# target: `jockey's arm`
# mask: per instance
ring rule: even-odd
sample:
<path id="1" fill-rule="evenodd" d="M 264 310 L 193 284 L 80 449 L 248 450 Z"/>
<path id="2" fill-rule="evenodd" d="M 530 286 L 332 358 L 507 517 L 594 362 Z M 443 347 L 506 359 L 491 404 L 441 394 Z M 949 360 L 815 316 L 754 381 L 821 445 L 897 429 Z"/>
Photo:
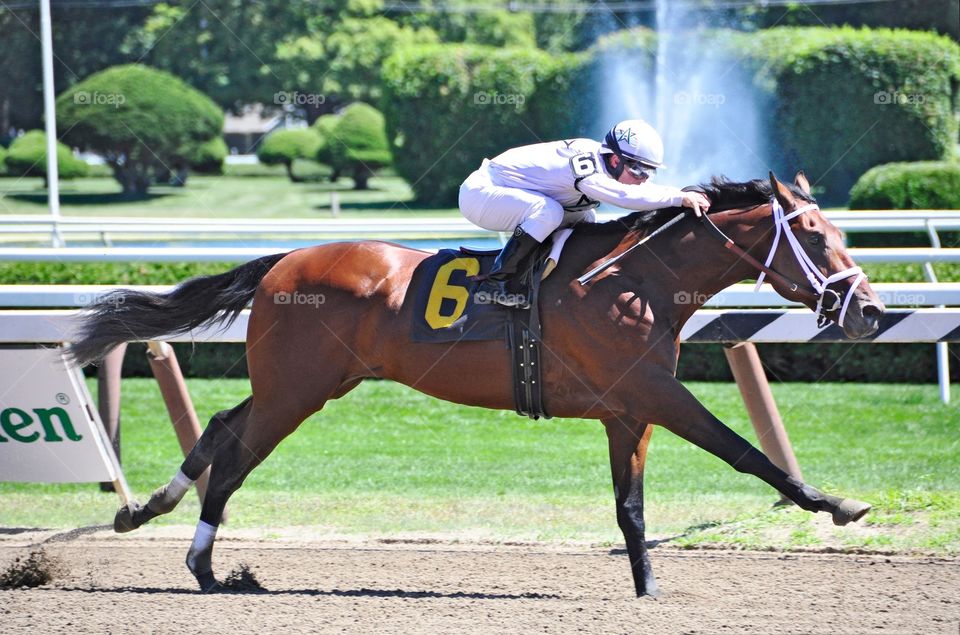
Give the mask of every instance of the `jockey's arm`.
<path id="1" fill-rule="evenodd" d="M 669 207 L 678 207 L 683 205 L 685 194 L 681 189 L 675 187 L 650 183 L 645 183 L 637 185 L 621 183 L 604 175 L 596 174 L 578 181 L 577 189 L 591 199 L 628 209 L 640 211 L 654 210 Z"/>

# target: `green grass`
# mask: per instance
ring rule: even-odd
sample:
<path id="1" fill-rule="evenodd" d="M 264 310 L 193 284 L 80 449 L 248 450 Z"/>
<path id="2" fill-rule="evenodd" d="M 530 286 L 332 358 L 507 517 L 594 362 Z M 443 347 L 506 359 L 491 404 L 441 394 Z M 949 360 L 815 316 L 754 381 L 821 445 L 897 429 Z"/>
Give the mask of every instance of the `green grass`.
<path id="1" fill-rule="evenodd" d="M 241 171 L 238 175 L 212 176 L 190 175 L 187 187 L 153 186 L 147 197 L 131 200 L 123 198 L 117 183 L 112 178 L 100 177 L 64 181 L 61 185 L 61 213 L 67 216 L 210 217 L 300 218 L 330 218 L 331 191 L 340 192 L 341 217 L 354 217 L 373 214 L 380 216 L 408 216 L 413 207 L 417 215 L 445 215 L 457 213 L 455 209 L 435 209 L 418 207 L 412 202 L 413 194 L 406 182 L 395 176 L 374 177 L 370 181 L 370 190 L 354 192 L 351 179 L 345 178 L 335 183 L 317 180 L 295 184 L 281 174 L 272 176 L 246 175 Z M 46 192 L 39 178 L 9 178 L 0 178 L 0 214 L 42 214 L 47 212 Z"/>
<path id="2" fill-rule="evenodd" d="M 368 382 L 309 420 L 254 472 L 231 501 L 231 527 L 318 526 L 323 532 L 372 534 L 424 532 L 497 539 L 585 540 L 616 543 L 620 540 L 614 517 L 605 438 L 600 423 L 574 420 L 529 421 L 510 413 L 458 406 L 435 400 L 390 382 Z M 777 494 L 759 480 L 736 472 L 718 460 L 661 429 L 654 434 L 646 478 L 648 530 L 683 546 L 723 545 L 756 548 L 845 548 L 958 553 L 960 542 L 960 443 L 956 434 L 960 416 L 956 408 L 939 404 L 935 386 L 859 384 L 780 384 L 773 387 L 807 481 L 826 489 L 873 502 L 876 510 L 855 529 L 833 529 L 826 514 L 815 517 L 795 508 L 770 508 Z M 181 455 L 152 380 L 124 380 L 123 431 L 124 469 L 131 486 L 141 501 L 176 471 Z M 89 485 L 0 484 L 0 525 L 63 527 L 110 522 L 118 499 Z M 733 384 L 695 383 L 690 386 L 707 406 L 738 432 L 754 438 L 737 391 Z M 241 400 L 249 389 L 245 380 L 190 380 L 190 388 L 202 419 Z M 194 524 L 199 510 L 192 494 L 171 514 L 154 522 L 161 524 Z"/>

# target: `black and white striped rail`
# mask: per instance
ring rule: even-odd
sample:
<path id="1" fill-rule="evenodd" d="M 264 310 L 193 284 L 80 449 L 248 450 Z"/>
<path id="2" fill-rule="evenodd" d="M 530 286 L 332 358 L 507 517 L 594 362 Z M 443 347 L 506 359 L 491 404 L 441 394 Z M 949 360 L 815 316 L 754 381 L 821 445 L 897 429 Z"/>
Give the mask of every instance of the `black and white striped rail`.
<path id="1" fill-rule="evenodd" d="M 832 325 L 822 329 L 817 328 L 813 312 L 803 309 L 732 310 L 698 310 L 681 331 L 681 341 L 689 343 L 726 343 L 743 342 L 766 343 L 805 343 L 850 342 L 838 327 Z M 960 307 L 947 308 L 891 309 L 884 314 L 877 335 L 859 341 L 883 343 L 927 342 L 960 342 Z M 77 310 L 28 309 L 0 310 L 0 343 L 50 343 L 69 342 L 74 338 Z M 204 329 L 169 338 L 172 342 L 244 342 L 250 312 L 245 310 L 228 330 Z"/>

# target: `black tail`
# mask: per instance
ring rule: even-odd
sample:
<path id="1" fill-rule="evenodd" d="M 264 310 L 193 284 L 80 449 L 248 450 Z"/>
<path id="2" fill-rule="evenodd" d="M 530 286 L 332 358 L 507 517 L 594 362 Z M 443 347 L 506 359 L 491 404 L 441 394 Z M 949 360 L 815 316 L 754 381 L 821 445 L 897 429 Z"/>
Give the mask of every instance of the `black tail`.
<path id="1" fill-rule="evenodd" d="M 109 292 L 87 307 L 81 315 L 77 338 L 71 347 L 70 354 L 74 361 L 81 365 L 97 361 L 120 343 L 132 341 L 150 341 L 166 336 L 184 333 L 206 324 L 222 324 L 225 329 L 234 321 L 251 300 L 260 282 L 270 269 L 287 254 L 283 253 L 263 257 L 249 262 L 222 274 L 192 278 L 180 284 L 170 292 L 161 294 L 125 289 Z"/>

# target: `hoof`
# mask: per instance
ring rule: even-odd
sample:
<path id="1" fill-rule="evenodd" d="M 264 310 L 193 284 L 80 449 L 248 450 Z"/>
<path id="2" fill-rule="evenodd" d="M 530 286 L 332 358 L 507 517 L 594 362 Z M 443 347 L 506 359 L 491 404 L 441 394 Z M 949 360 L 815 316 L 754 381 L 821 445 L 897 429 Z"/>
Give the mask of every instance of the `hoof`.
<path id="1" fill-rule="evenodd" d="M 135 501 L 130 501 L 132 502 L 122 505 L 115 514 L 114 525 L 114 531 L 117 533 L 126 533 L 136 529 L 140 526 L 134 521 L 134 515 L 141 510 L 141 506 Z"/>
<path id="2" fill-rule="evenodd" d="M 660 598 L 660 591 L 656 579 L 651 576 L 644 584 L 643 586 L 636 589 L 637 595 L 638 598 L 649 597 L 655 599 Z"/>
<path id="3" fill-rule="evenodd" d="M 857 521 L 865 515 L 871 508 L 870 504 L 860 501 L 852 499 L 845 499 L 832 511 L 833 523 L 838 526 L 843 526 L 851 522 Z"/>
<path id="4" fill-rule="evenodd" d="M 200 587 L 201 593 L 214 593 L 222 590 L 222 586 L 217 581 L 212 572 L 201 574 L 196 574 L 196 578 Z"/>

